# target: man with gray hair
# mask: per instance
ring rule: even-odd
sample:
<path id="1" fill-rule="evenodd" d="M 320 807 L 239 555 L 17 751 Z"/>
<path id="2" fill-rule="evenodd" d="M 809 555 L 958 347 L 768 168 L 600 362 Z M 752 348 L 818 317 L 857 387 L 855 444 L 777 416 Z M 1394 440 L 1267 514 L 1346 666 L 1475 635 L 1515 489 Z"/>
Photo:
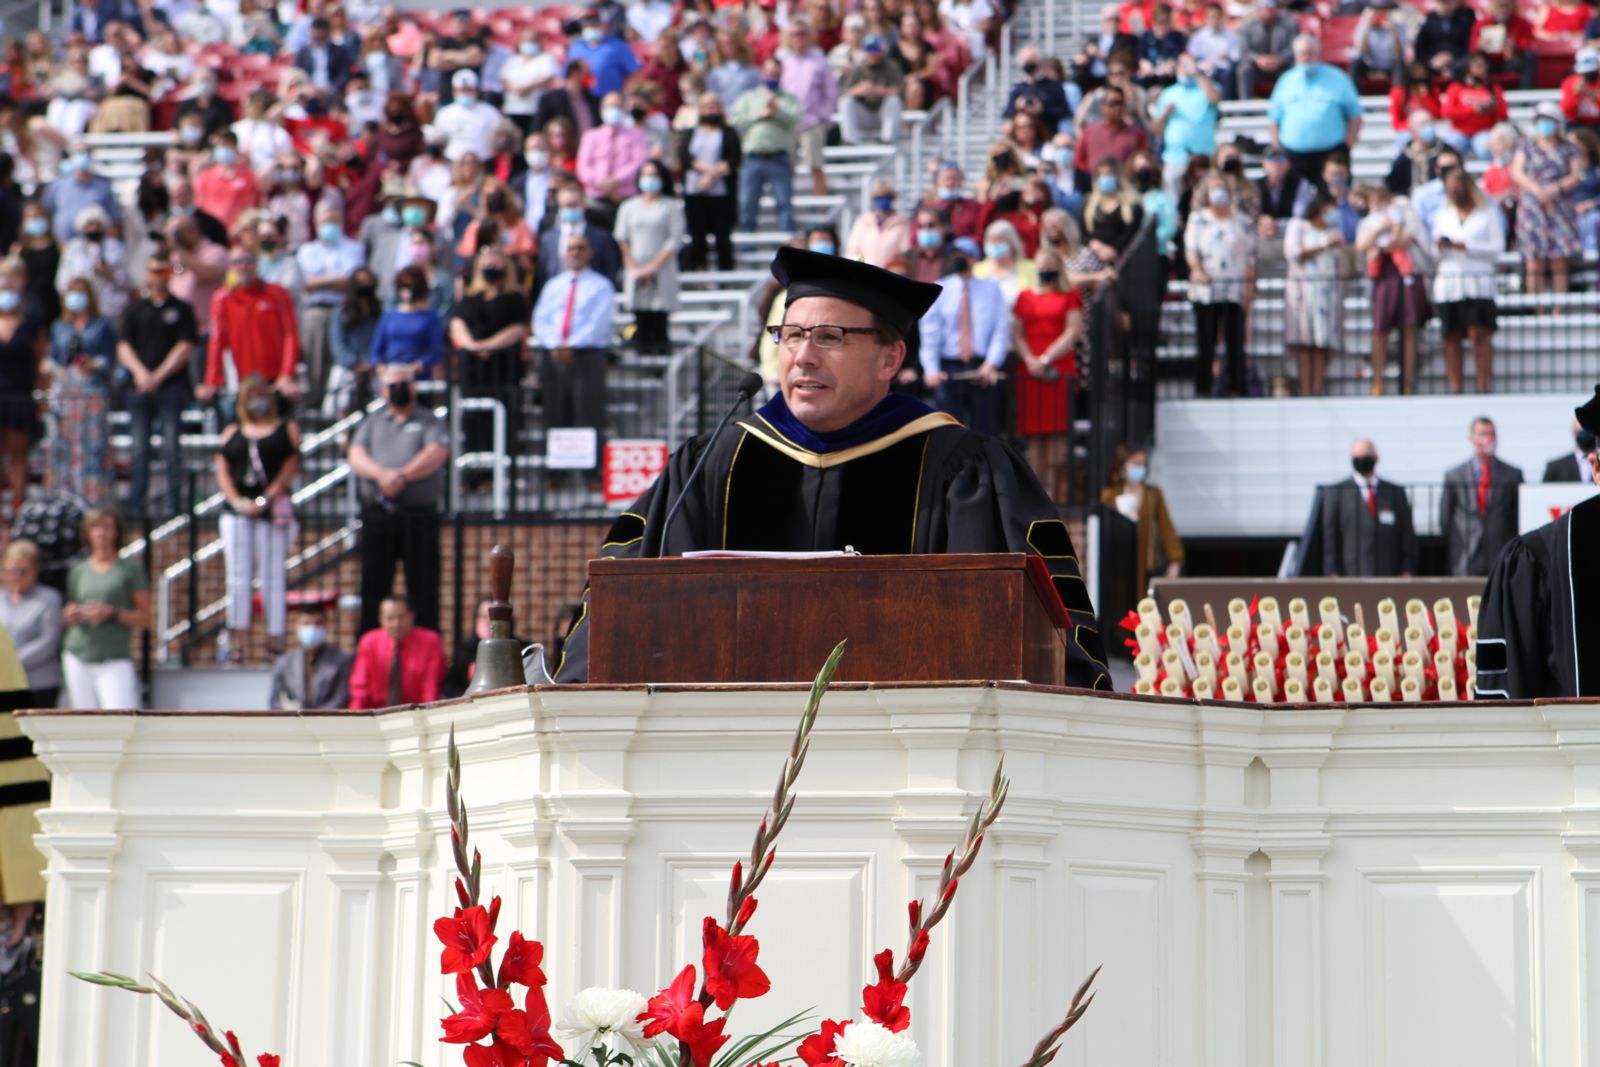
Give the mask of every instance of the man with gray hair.
<path id="1" fill-rule="evenodd" d="M 1294 67 L 1282 75 L 1273 89 L 1268 108 L 1271 144 L 1286 151 L 1294 170 L 1308 181 L 1320 185 L 1322 165 L 1331 152 L 1341 147 L 1352 149 L 1360 135 L 1362 107 L 1355 85 L 1344 71 L 1322 62 L 1320 44 L 1314 36 L 1302 34 L 1293 40 Z"/>
<path id="2" fill-rule="evenodd" d="M 73 236 L 78 213 L 90 204 L 97 205 L 107 213 L 113 226 L 120 226 L 121 208 L 107 179 L 95 172 L 92 158 L 87 143 L 79 141 L 73 144 L 70 155 L 64 162 L 62 175 L 46 187 L 41 198 L 42 205 L 51 218 L 52 229 L 57 242 L 64 244 Z"/>
<path id="3" fill-rule="evenodd" d="M 363 247 L 344 233 L 340 206 L 322 203 L 315 211 L 316 236 L 296 250 L 295 258 L 304 279 L 304 299 L 301 330 L 303 357 L 309 377 L 308 400 L 313 405 L 320 400 L 326 384 L 330 362 L 330 325 L 332 317 L 342 306 L 349 275 L 367 264 Z"/>

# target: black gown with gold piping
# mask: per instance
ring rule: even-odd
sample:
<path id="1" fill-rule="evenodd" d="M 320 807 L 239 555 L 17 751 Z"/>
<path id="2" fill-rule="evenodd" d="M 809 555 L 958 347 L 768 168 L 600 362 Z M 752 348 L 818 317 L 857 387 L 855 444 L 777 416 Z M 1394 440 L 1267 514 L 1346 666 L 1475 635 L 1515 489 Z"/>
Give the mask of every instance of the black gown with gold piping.
<path id="1" fill-rule="evenodd" d="M 1026 461 L 1002 441 L 967 429 L 947 415 L 929 410 L 886 433 L 830 451 L 808 450 L 760 414 L 739 422 L 720 437 L 667 532 L 661 526 L 709 438 L 694 438 L 674 453 L 665 472 L 613 526 L 600 555 L 615 558 L 646 558 L 695 550 L 798 551 L 855 550 L 863 554 L 1031 552 L 1043 557 L 1074 626 L 1068 641 L 1067 684 L 1087 688 L 1110 688 L 1101 639 L 1070 535 L 1057 510 Z M 587 624 L 582 618 L 568 639 L 554 677 L 559 682 L 583 682 L 587 676 Z"/>

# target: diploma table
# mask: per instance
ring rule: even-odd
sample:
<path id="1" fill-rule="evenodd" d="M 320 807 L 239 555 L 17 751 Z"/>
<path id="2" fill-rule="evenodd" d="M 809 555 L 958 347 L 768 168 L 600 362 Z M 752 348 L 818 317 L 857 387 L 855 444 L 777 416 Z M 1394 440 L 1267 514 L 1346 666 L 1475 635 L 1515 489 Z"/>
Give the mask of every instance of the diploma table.
<path id="1" fill-rule="evenodd" d="M 913 1032 L 928 1067 L 1019 1067 L 1088 969 L 1104 962 L 1094 1006 L 1065 1042 L 1057 1067 L 1536 1067 L 1600 1066 L 1600 703 L 1266 707 L 1127 697 L 1005 682 L 874 684 L 839 684 L 824 698 L 792 813 L 751 925 L 773 993 L 738 1005 L 729 1029 L 742 1036 L 798 1010 L 837 1020 L 856 1015 L 876 950 L 904 947 L 907 899 L 929 896 L 1004 751 L 1012 793 L 910 990 Z M 460 1067 L 461 1051 L 434 1043 L 452 983 L 440 976 L 432 922 L 454 904 L 445 793 L 447 736 L 454 728 L 485 892 L 503 897 L 502 939 L 514 928 L 544 940 L 549 999 L 557 1017 L 576 990 L 599 984 L 653 992 L 701 954 L 701 916 L 723 912 L 731 863 L 746 854 L 804 705 L 806 685 L 525 687 L 381 713 L 22 713 L 18 721 L 55 777 L 38 840 L 49 862 L 42 1063 L 57 1067 L 215 1067 L 216 1060 L 157 1001 L 74 982 L 67 969 L 157 974 L 257 1051 L 281 1052 L 285 1067 L 390 1067 L 403 1060 Z"/>

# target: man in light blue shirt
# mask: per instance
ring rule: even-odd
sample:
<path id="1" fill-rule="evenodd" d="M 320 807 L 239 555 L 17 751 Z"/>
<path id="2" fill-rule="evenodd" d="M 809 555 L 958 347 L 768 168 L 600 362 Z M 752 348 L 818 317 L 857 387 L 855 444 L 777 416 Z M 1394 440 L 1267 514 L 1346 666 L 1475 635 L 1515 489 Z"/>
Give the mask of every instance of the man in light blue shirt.
<path id="1" fill-rule="evenodd" d="M 1185 54 L 1177 59 L 1177 81 L 1162 91 L 1152 108 L 1152 133 L 1162 139 L 1162 165 L 1164 186 L 1175 199 L 1180 195 L 1183 175 L 1192 156 L 1213 156 L 1216 145 L 1216 129 L 1220 116 L 1219 103 L 1223 96 L 1217 85 L 1200 70 L 1193 56 Z"/>
<path id="2" fill-rule="evenodd" d="M 1360 99 L 1353 82 L 1342 70 L 1320 62 L 1320 44 L 1316 38 L 1302 33 L 1293 42 L 1295 65 L 1278 80 L 1270 99 L 1268 111 L 1271 142 L 1287 151 L 1295 171 L 1312 183 L 1320 182 L 1321 169 L 1328 153 L 1342 146 L 1352 148 L 1359 138 L 1362 110 Z"/>
<path id="3" fill-rule="evenodd" d="M 597 98 L 622 90 L 625 81 L 641 68 L 641 63 L 627 44 L 619 37 L 608 34 L 602 22 L 593 12 L 583 19 L 581 39 L 569 45 L 566 58 L 569 64 L 576 59 L 582 59 L 595 78 L 591 90 Z"/>
<path id="4" fill-rule="evenodd" d="M 342 209 L 336 205 L 326 203 L 315 211 L 316 237 L 296 250 L 295 259 L 303 276 L 304 300 L 301 310 L 302 357 L 309 376 L 308 401 L 314 405 L 322 397 L 331 363 L 330 325 L 332 317 L 342 305 L 349 276 L 367 263 L 362 243 L 345 236 L 342 224 Z"/>
<path id="5" fill-rule="evenodd" d="M 972 238 L 958 238 L 950 248 L 957 272 L 940 279 L 942 294 L 918 324 L 921 336 L 919 357 L 927 387 L 935 390 L 935 407 L 962 420 L 970 429 L 983 433 L 998 433 L 1001 393 L 998 387 L 1010 348 L 1011 316 L 998 283 L 973 277 L 970 264 L 982 256 Z"/>
<path id="6" fill-rule="evenodd" d="M 89 149 L 84 142 L 76 142 L 66 162 L 64 174 L 46 187 L 42 196 L 42 205 L 50 217 L 56 241 L 63 244 L 75 236 L 75 222 L 78 212 L 92 204 L 105 209 L 113 229 L 121 226 L 122 211 L 108 180 L 95 172 Z"/>
<path id="7" fill-rule="evenodd" d="M 588 238 L 580 233 L 567 237 L 563 250 L 564 270 L 550 278 L 543 286 L 533 312 L 532 329 L 535 345 L 542 350 L 541 381 L 547 427 L 588 426 L 603 434 L 605 423 L 606 372 L 616 303 L 616 288 L 607 277 L 589 268 L 593 253 Z"/>

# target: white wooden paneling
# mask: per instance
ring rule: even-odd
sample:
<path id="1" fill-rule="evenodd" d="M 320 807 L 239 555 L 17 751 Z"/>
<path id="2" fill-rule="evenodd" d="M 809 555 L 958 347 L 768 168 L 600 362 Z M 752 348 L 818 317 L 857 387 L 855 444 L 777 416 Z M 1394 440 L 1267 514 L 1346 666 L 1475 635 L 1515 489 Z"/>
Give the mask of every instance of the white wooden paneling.
<path id="1" fill-rule="evenodd" d="M 1171 1063 L 1166 1018 L 1171 990 L 1167 963 L 1166 906 L 1166 870 L 1129 864 L 1071 863 L 1069 869 L 1070 951 L 1080 973 L 1102 963 L 1111 964 L 1098 983 L 1102 993 L 1094 1008 L 1106 1012 L 1070 1044 L 1074 1064 L 1095 1064 L 1115 1061 L 1156 1066 Z"/>

